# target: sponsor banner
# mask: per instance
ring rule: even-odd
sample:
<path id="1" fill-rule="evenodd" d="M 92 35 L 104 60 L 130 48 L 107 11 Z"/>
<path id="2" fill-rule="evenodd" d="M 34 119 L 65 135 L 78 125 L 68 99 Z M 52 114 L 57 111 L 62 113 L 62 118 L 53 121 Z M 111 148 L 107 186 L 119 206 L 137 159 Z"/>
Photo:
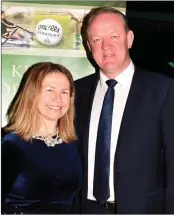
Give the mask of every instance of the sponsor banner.
<path id="1" fill-rule="evenodd" d="M 93 7 L 89 6 L 59 5 L 44 4 L 22 3 L 6 2 L 2 2 L 3 15 L 1 11 L 1 24 L 2 28 L 1 33 L 1 39 L 2 49 L 23 48 L 29 48 L 64 49 L 70 49 L 83 50 L 82 40 L 80 34 L 81 27 L 83 18 L 86 13 Z M 109 2 L 100 2 L 100 4 L 105 5 L 113 5 L 117 3 L 113 2 Z M 124 13 L 125 13 L 125 8 L 118 8 Z"/>
<path id="2" fill-rule="evenodd" d="M 15 48 L 35 48 L 35 49 L 39 48 L 48 49 L 46 48 L 57 49 L 77 49 L 75 50 L 83 49 L 80 33 L 82 22 L 84 15 L 90 10 L 81 8 L 75 9 L 69 6 L 60 7 L 60 5 L 55 6 L 51 5 L 46 7 L 42 5 L 27 4 L 19 5 L 12 4 L 12 6 L 4 3 L 3 5 L 4 19 L 3 31 L 1 33 L 1 41 L 3 49 Z M 13 29 L 13 23 L 17 27 Z"/>

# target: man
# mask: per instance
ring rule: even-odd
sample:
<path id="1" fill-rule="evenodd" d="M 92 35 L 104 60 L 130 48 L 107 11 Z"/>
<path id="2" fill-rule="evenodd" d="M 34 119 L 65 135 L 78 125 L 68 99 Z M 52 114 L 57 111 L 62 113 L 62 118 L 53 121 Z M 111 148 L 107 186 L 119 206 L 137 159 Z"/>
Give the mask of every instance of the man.
<path id="1" fill-rule="evenodd" d="M 83 213 L 128 213 L 152 214 L 155 213 L 174 213 L 174 84 L 172 80 L 159 74 L 152 73 L 144 71 L 135 67 L 129 56 L 129 50 L 133 44 L 134 34 L 128 27 L 124 14 L 113 8 L 102 7 L 93 9 L 85 16 L 82 27 L 82 36 L 85 43 L 89 50 L 86 54 L 92 54 L 93 58 L 100 69 L 96 73 L 76 81 L 76 124 L 79 140 L 82 141 L 82 147 L 84 159 L 84 187 L 82 193 L 82 205 Z"/>
<path id="2" fill-rule="evenodd" d="M 71 11 L 73 12 L 69 11 L 68 13 L 71 17 L 71 20 L 74 20 L 75 22 L 74 24 L 75 36 L 76 41 L 74 49 L 79 50 L 81 46 L 82 42 L 81 35 L 81 31 L 82 21 L 85 14 L 86 14 L 85 11 L 80 10 L 79 12 L 74 10 Z"/>
<path id="3" fill-rule="evenodd" d="M 1 36 L 4 38 L 8 38 L 21 39 L 21 35 L 18 33 L 14 31 L 15 32 L 8 31 L 8 27 L 10 29 L 17 29 L 18 26 L 15 24 L 11 22 L 7 21 L 5 14 L 5 12 L 3 11 L 1 11 Z"/>
<path id="4" fill-rule="evenodd" d="M 81 30 L 82 21 L 75 15 L 71 12 L 69 12 L 69 14 L 71 17 L 71 19 L 75 21 L 74 25 L 76 26 L 74 26 L 75 32 L 76 41 L 75 48 L 77 50 L 79 50 L 82 43 L 81 36 L 80 34 Z"/>

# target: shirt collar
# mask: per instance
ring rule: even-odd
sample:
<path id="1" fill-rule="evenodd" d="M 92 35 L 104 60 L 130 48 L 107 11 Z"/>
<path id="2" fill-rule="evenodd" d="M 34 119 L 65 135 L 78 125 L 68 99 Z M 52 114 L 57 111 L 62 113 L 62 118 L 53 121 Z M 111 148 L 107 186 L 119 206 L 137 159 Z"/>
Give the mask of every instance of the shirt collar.
<path id="1" fill-rule="evenodd" d="M 132 61 L 130 61 L 130 63 L 128 67 L 122 72 L 117 76 L 116 76 L 115 80 L 122 86 L 126 86 L 129 82 L 130 84 L 134 73 L 134 65 Z M 105 76 L 101 70 L 100 71 L 100 84 L 102 88 L 105 87 L 103 88 L 107 87 L 106 81 L 109 80 L 108 77 Z"/>

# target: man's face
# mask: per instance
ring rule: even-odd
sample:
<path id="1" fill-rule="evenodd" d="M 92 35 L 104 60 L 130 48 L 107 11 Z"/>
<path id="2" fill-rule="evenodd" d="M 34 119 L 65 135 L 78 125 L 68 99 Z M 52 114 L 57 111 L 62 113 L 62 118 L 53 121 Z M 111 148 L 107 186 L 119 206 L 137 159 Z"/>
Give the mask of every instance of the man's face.
<path id="1" fill-rule="evenodd" d="M 124 70 L 128 66 L 130 62 L 129 53 L 129 48 L 131 48 L 133 40 L 133 32 L 131 31 L 126 32 L 123 19 L 119 15 L 111 13 L 104 13 L 99 15 L 94 19 L 89 27 L 88 32 L 88 36 L 89 40 L 88 45 L 96 62 L 105 75 L 111 78 L 115 78 L 115 76 Z"/>
<path id="2" fill-rule="evenodd" d="M 2 13 L 1 15 L 1 19 L 5 19 L 5 13 Z"/>

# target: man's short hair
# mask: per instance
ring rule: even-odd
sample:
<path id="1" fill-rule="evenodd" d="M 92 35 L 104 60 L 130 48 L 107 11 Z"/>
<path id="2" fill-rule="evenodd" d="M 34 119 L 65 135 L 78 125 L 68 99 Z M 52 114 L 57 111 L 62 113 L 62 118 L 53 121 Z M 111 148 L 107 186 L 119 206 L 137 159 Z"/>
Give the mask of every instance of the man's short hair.
<path id="1" fill-rule="evenodd" d="M 121 17 L 124 23 L 125 29 L 127 31 L 129 31 L 130 30 L 128 25 L 126 17 L 122 12 L 117 9 L 113 7 L 96 7 L 98 8 L 93 8 L 89 13 L 84 16 L 83 22 L 81 30 L 81 34 L 84 42 L 88 40 L 87 33 L 90 26 L 92 22 L 95 18 L 101 14 L 112 13 L 110 14 L 115 14 Z"/>

